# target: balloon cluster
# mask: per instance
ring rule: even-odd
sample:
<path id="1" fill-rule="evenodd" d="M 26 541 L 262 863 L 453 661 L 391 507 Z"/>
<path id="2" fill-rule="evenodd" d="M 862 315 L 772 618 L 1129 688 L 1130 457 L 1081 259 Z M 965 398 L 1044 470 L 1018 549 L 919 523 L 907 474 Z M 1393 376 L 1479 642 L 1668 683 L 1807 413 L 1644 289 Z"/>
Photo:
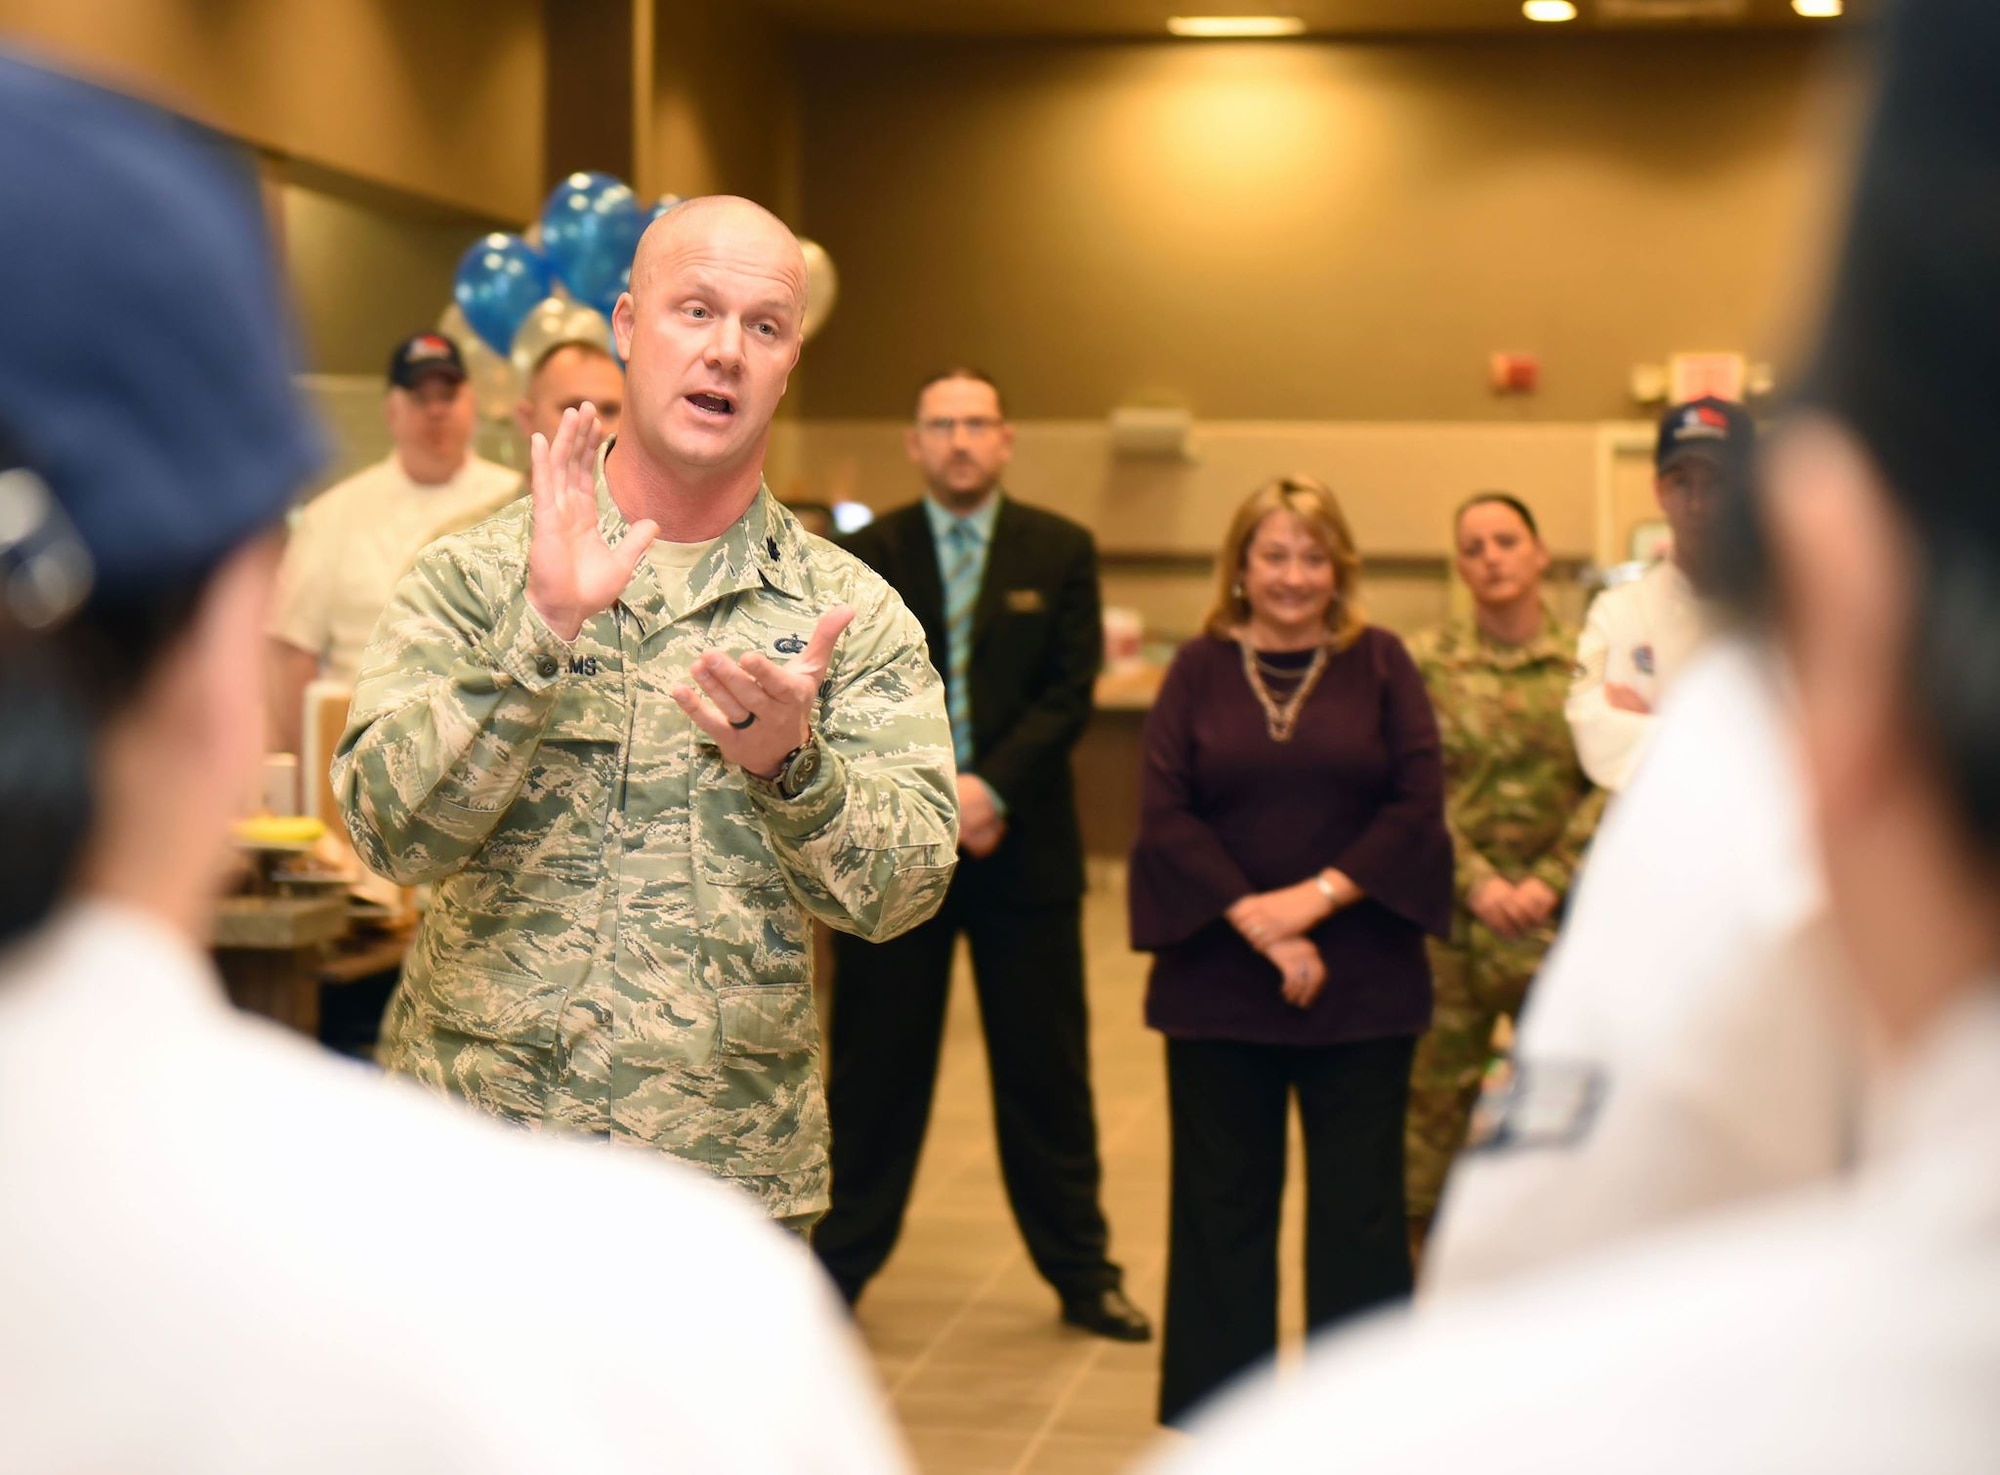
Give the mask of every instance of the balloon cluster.
<path id="1" fill-rule="evenodd" d="M 617 353 L 609 322 L 618 298 L 626 291 L 638 242 L 647 227 L 680 201 L 668 194 L 643 207 L 628 184 L 606 173 L 579 172 L 569 175 L 549 194 L 538 221 L 519 234 L 495 231 L 469 246 L 458 263 L 451 303 L 437 326 L 460 345 L 482 416 L 502 420 L 510 413 L 536 363 L 551 346 L 568 341 L 587 341 Z M 812 338 L 834 305 L 838 282 L 830 257 L 814 242 L 802 241 L 808 268 L 808 305 L 803 334 Z"/>

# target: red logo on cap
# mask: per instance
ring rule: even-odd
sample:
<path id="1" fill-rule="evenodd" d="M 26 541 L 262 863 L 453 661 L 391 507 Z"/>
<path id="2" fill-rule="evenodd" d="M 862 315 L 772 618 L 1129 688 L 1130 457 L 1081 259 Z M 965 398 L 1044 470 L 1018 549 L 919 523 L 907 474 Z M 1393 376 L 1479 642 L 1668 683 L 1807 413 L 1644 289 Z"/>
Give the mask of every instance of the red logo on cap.
<path id="1" fill-rule="evenodd" d="M 448 341 L 438 335 L 424 335 L 413 341 L 405 356 L 408 361 L 442 358 L 449 358 L 451 354 L 451 346 Z"/>
<path id="2" fill-rule="evenodd" d="M 1727 415 L 1712 406 L 1698 405 L 1689 407 L 1683 414 L 1677 439 L 1728 439 L 1730 424 Z"/>

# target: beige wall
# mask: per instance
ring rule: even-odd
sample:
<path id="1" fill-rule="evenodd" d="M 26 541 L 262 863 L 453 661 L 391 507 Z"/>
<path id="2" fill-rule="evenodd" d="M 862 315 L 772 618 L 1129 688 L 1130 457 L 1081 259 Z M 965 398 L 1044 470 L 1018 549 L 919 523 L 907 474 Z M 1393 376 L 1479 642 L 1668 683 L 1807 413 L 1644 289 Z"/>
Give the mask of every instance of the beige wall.
<path id="1" fill-rule="evenodd" d="M 482 231 L 507 224 L 468 217 L 440 218 L 383 201 L 362 201 L 287 182 L 276 187 L 282 250 L 305 338 L 307 367 L 320 373 L 382 375 L 392 346 L 407 334 L 434 327 L 449 302 L 457 259 Z"/>
<path id="2" fill-rule="evenodd" d="M 840 263 L 842 306 L 808 355 L 804 410 L 811 418 L 900 415 L 922 374 L 955 358 L 984 364 L 1004 382 L 1017 415 L 1097 417 L 1118 403 L 1168 401 L 1213 419 L 1596 421 L 1630 415 L 1629 368 L 1679 350 L 1736 349 L 1782 359 L 1791 307 L 1811 285 L 1819 201 L 1843 160 L 1844 122 L 1826 45 L 1787 37 L 1564 38 L 1400 44 L 813 40 L 801 47 L 805 227 Z M 1497 349 L 1541 354 L 1545 388 L 1532 399 L 1495 399 L 1484 386 L 1488 355 Z"/>
<path id="3" fill-rule="evenodd" d="M 176 107 L 263 148 L 465 209 L 523 221 L 533 215 L 542 193 L 544 62 L 541 0 L 0 0 L 0 35 Z"/>
<path id="4" fill-rule="evenodd" d="M 1113 454 L 1105 424 L 1091 421 L 1020 420 L 1007 488 L 1023 500 L 1063 512 L 1094 529 L 1103 555 L 1105 600 L 1141 610 L 1149 630 L 1169 639 L 1194 632 L 1211 593 L 1211 559 L 1238 504 L 1275 474 L 1305 473 L 1335 488 L 1368 564 L 1366 602 L 1379 622 L 1407 632 L 1442 619 L 1449 604 L 1448 555 L 1451 512 L 1471 493 L 1485 489 L 1513 490 L 1532 506 L 1552 551 L 1566 567 L 1617 558 L 1611 492 L 1621 484 L 1620 447 L 1650 447 L 1650 427 L 1620 424 L 1348 423 L 1217 421 L 1196 423 L 1188 461 L 1125 460 Z M 902 421 L 807 419 L 780 428 L 770 461 L 770 483 L 784 495 L 830 501 L 853 500 L 881 509 L 909 501 L 922 487 L 904 455 Z M 1565 613 L 1580 612 L 1580 596 L 1569 590 L 1561 598 Z"/>
<path id="5" fill-rule="evenodd" d="M 784 30 L 753 0 L 735 0 L 721 5 L 693 0 L 656 0 L 653 13 L 652 104 L 640 155 L 638 184 L 642 195 L 732 193 L 754 198 L 796 226 L 799 218 L 799 174 L 797 88 L 790 45 Z"/>

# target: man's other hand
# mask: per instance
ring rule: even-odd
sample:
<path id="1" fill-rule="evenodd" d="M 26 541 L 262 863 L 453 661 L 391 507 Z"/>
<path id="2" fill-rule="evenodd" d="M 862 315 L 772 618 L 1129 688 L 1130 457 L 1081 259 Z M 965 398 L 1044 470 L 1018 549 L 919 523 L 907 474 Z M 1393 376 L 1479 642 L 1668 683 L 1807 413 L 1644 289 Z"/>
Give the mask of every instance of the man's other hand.
<path id="1" fill-rule="evenodd" d="M 714 740 L 724 759 L 765 780 L 774 779 L 788 754 L 806 743 L 819 688 L 839 638 L 856 616 L 852 606 L 838 605 L 821 616 L 803 653 L 784 667 L 753 650 L 739 660 L 715 649 L 696 658 L 690 672 L 696 685 L 682 684 L 672 690 L 675 700 L 694 723 Z"/>
<path id="2" fill-rule="evenodd" d="M 988 785 L 975 774 L 961 773 L 957 777 L 957 789 L 960 812 L 960 849 L 974 858 L 983 858 L 993 853 L 1004 838 L 1007 826 Z"/>

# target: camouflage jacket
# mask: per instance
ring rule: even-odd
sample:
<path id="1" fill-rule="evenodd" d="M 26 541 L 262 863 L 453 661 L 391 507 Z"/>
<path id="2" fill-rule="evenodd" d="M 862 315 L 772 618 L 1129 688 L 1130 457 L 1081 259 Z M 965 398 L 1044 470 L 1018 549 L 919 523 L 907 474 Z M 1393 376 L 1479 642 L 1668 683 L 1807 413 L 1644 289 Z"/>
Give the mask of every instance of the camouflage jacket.
<path id="1" fill-rule="evenodd" d="M 1438 716 L 1445 773 L 1447 820 L 1455 850 L 1455 888 L 1460 908 L 1479 885 L 1496 874 L 1516 883 L 1533 875 L 1563 896 L 1602 811 L 1604 794 L 1593 787 L 1579 764 L 1564 711 L 1574 663 L 1575 635 L 1549 612 L 1541 635 L 1522 646 L 1507 646 L 1486 638 L 1469 616 L 1420 635 L 1409 644 Z"/>
<path id="2" fill-rule="evenodd" d="M 332 775 L 349 831 L 367 864 L 400 883 L 435 885 L 383 1030 L 385 1064 L 503 1118 L 650 1145 L 744 1184 L 778 1217 L 826 1206 L 828 1136 L 813 993 L 810 916 L 876 941 L 904 931 L 936 911 L 954 869 L 957 828 L 954 770 L 942 685 L 927 657 L 923 631 L 890 587 L 858 560 L 806 532 L 766 490 L 689 573 L 686 608 L 668 608 L 649 560 L 641 562 L 622 599 L 564 645 L 525 600 L 529 501 L 430 546 L 401 582 L 368 650 Z M 844 601 L 859 612 L 834 651 L 814 725 L 825 754 L 819 776 L 792 802 L 727 762 L 670 697 L 701 651 L 761 649 L 780 660 L 801 650 L 821 612 Z M 599 472 L 600 527 L 614 545 L 627 530 Z"/>

